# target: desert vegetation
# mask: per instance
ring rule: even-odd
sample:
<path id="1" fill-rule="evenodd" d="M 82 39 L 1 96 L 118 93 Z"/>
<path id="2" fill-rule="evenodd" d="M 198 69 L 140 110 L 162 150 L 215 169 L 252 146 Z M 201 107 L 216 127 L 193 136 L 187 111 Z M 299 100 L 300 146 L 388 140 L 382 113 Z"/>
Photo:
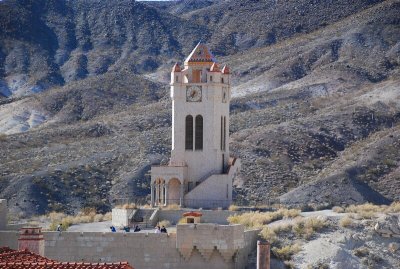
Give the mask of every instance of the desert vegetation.
<path id="1" fill-rule="evenodd" d="M 86 208 L 75 215 L 68 215 L 64 213 L 56 212 L 52 212 L 47 215 L 42 217 L 41 219 L 44 220 L 48 219 L 50 222 L 48 229 L 51 231 L 55 231 L 58 225 L 61 224 L 61 229 L 66 230 L 72 225 L 82 223 L 88 223 L 106 221 L 111 220 L 111 212 L 104 214 L 97 213 L 95 209 L 91 208 Z"/>
<path id="2" fill-rule="evenodd" d="M 228 222 L 232 224 L 241 224 L 248 228 L 259 228 L 273 221 L 279 220 L 285 218 L 293 218 L 299 216 L 301 210 L 295 209 L 291 209 L 281 208 L 276 211 L 270 212 L 248 212 L 241 214 L 235 214 L 227 218 Z"/>

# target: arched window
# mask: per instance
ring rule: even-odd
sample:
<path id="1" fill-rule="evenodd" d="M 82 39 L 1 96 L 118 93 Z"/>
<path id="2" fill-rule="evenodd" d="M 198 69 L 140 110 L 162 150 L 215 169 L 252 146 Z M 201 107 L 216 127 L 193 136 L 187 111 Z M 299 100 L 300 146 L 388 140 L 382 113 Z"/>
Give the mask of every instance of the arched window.
<path id="1" fill-rule="evenodd" d="M 202 150 L 203 148 L 203 118 L 201 115 L 197 115 L 195 121 L 195 150 Z"/>
<path id="2" fill-rule="evenodd" d="M 224 78 L 222 76 L 221 81 L 221 83 L 224 83 Z"/>
<path id="3" fill-rule="evenodd" d="M 213 77 L 211 75 L 210 77 L 210 82 L 214 81 L 213 80 Z"/>
<path id="4" fill-rule="evenodd" d="M 189 116 L 186 116 L 185 125 L 185 149 L 188 150 L 193 150 L 193 118 L 191 115 L 187 115 Z"/>

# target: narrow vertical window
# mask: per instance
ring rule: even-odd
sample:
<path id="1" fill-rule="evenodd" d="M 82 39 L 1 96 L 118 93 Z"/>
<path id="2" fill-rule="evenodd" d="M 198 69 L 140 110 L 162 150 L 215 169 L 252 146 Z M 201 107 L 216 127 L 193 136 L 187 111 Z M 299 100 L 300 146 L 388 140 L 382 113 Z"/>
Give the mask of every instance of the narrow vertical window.
<path id="1" fill-rule="evenodd" d="M 223 148 L 223 117 L 221 116 L 220 132 L 220 149 L 222 152 Z"/>
<path id="2" fill-rule="evenodd" d="M 214 81 L 213 80 L 213 77 L 211 75 L 210 77 L 210 82 Z"/>
<path id="3" fill-rule="evenodd" d="M 225 152 L 226 146 L 226 117 L 223 117 L 223 149 Z"/>
<path id="4" fill-rule="evenodd" d="M 224 78 L 221 78 L 221 83 L 224 83 Z"/>
<path id="5" fill-rule="evenodd" d="M 195 121 L 195 150 L 202 150 L 203 148 L 203 118 L 201 115 L 197 115 Z"/>
<path id="6" fill-rule="evenodd" d="M 178 78 L 180 77 L 176 76 L 175 81 L 178 82 L 179 82 L 179 79 Z"/>
<path id="7" fill-rule="evenodd" d="M 187 115 L 189 116 L 186 116 L 185 129 L 185 149 L 188 150 L 193 150 L 193 118 L 191 115 Z"/>

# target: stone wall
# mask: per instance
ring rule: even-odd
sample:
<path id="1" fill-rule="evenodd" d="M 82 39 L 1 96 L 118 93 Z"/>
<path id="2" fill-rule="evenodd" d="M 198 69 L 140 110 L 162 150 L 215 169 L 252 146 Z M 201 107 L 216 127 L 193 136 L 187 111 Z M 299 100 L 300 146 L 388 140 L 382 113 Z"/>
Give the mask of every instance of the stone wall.
<path id="1" fill-rule="evenodd" d="M 250 231 L 243 232 L 243 227 L 238 225 L 232 226 L 220 226 L 212 224 L 198 224 L 195 230 L 191 225 L 179 225 L 177 229 L 182 240 L 178 240 L 176 234 L 133 233 L 69 232 L 44 232 L 45 244 L 45 256 L 49 258 L 64 261 L 110 262 L 127 261 L 136 269 L 170 268 L 177 269 L 191 268 L 196 269 L 225 269 L 243 268 L 247 261 L 248 254 L 255 248 L 254 237 L 258 232 Z M 12 231 L 2 231 L 0 235 L 0 246 L 8 246 L 17 249 L 18 232 Z M 189 243 L 193 246 L 189 254 L 183 255 L 177 246 L 184 246 Z M 191 240 L 185 240 L 190 235 Z"/>
<path id="2" fill-rule="evenodd" d="M 0 199 L 0 230 L 5 230 L 7 225 L 7 209 L 8 211 L 7 204 L 7 200 L 3 199 Z"/>

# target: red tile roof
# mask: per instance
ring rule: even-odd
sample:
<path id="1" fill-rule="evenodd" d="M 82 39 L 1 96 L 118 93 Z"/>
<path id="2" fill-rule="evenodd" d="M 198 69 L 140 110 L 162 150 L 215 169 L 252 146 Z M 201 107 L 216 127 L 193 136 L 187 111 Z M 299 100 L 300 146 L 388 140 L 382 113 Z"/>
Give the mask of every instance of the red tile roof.
<path id="1" fill-rule="evenodd" d="M 7 247 L 2 247 L 0 250 L 0 269 L 133 269 L 127 262 L 111 263 L 98 263 L 76 262 L 60 262 L 45 258 L 39 255 L 28 251 L 29 250 L 16 251 L 11 249 Z"/>
<path id="2" fill-rule="evenodd" d="M 192 212 L 187 212 L 182 215 L 185 217 L 189 217 L 187 216 L 196 217 L 201 217 L 202 215 L 203 214 L 199 212 L 195 212 L 191 211 Z"/>
<path id="3" fill-rule="evenodd" d="M 7 263 L 14 262 L 12 263 L 25 262 L 53 262 L 55 261 L 46 258 L 34 253 L 27 251 L 29 250 L 24 250 L 16 251 L 9 248 L 1 248 L 0 253 L 0 264 L 3 263 Z"/>
<path id="4" fill-rule="evenodd" d="M 133 269 L 129 264 L 125 262 L 117 263 L 86 263 L 80 262 L 81 263 L 62 262 L 64 263 L 58 262 L 47 262 L 29 263 L 25 263 L 16 262 L 12 263 L 0 263 L 0 269 Z"/>

